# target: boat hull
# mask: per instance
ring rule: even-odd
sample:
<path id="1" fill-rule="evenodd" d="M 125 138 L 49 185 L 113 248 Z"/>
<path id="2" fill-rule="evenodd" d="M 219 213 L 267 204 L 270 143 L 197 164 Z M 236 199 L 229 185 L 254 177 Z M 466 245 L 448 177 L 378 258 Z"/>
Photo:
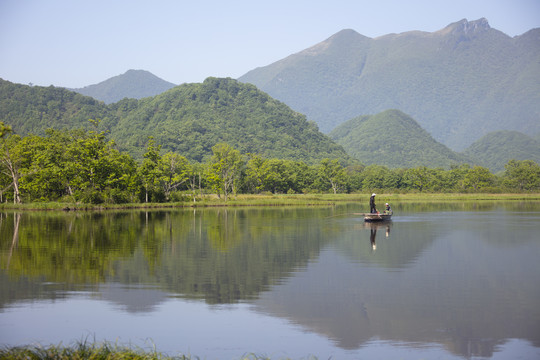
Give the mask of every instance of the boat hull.
<path id="1" fill-rule="evenodd" d="M 377 222 L 390 221 L 392 217 L 392 214 L 387 214 L 367 213 L 357 214 L 363 216 L 365 222 Z"/>

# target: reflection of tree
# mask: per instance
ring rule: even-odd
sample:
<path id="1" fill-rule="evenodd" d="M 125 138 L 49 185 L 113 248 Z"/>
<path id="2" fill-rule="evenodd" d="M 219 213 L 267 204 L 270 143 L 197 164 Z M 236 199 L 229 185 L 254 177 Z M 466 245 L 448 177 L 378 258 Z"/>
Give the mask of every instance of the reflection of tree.
<path id="1" fill-rule="evenodd" d="M 60 282 L 68 284 L 95 283 L 104 280 L 106 273 L 114 259 L 128 255 L 133 252 L 134 243 L 132 235 L 134 230 L 130 221 L 120 221 L 117 214 L 108 216 L 98 213 L 73 213 L 69 214 L 57 213 L 39 213 L 30 212 L 22 214 L 7 213 L 8 218 L 13 217 L 16 227 L 10 228 L 4 227 L 0 235 L 0 250 L 4 258 L 8 253 L 9 261 L 9 273 L 14 276 L 19 276 L 23 275 L 30 278 L 39 278 L 44 277 L 51 282 Z M 16 251 L 11 252 L 5 250 L 9 247 L 12 248 L 13 240 L 18 237 Z M 2 260 L 2 268 L 6 270 L 7 261 Z"/>
<path id="2" fill-rule="evenodd" d="M 226 251 L 230 248 L 241 242 L 243 235 L 240 222 L 237 216 L 237 211 L 230 211 L 226 209 L 218 210 L 213 225 L 209 226 L 208 231 L 208 236 L 214 248 L 218 249 L 222 251 Z"/>
<path id="3" fill-rule="evenodd" d="M 199 211 L 193 216 L 176 216 L 173 228 L 180 231 L 173 235 L 173 241 L 164 246 L 159 266 L 155 272 L 161 286 L 165 289 L 191 297 L 202 297 L 210 303 L 226 303 L 254 297 L 298 267 L 305 265 L 310 258 L 317 255 L 321 245 L 320 227 L 316 225 L 316 219 L 305 222 L 296 220 L 295 210 L 284 211 L 275 209 L 219 209 Z"/>
<path id="4" fill-rule="evenodd" d="M 8 228 L 4 226 L 0 235 L 0 249 L 3 267 L 14 279 L 26 278 L 63 284 L 67 288 L 76 285 L 95 285 L 111 281 L 127 284 L 152 284 L 187 297 L 201 297 L 211 303 L 226 303 L 254 297 L 318 254 L 323 239 L 321 227 L 317 217 L 306 217 L 302 209 L 249 208 L 245 209 L 213 209 L 203 210 L 79 213 L 23 213 L 20 222 L 17 248 L 10 253 L 15 236 L 13 225 Z M 16 219 L 15 214 L 7 214 L 8 218 Z M 5 268 L 8 258 L 10 266 Z"/>
<path id="5" fill-rule="evenodd" d="M 6 262 L 6 269 L 9 269 L 9 267 L 14 250 L 16 247 L 18 243 L 19 233 L 19 227 L 21 215 L 20 213 L 15 213 L 14 216 L 14 225 L 12 243 L 8 254 L 8 258 Z M 1 229 L 1 224 L 0 227 Z"/>

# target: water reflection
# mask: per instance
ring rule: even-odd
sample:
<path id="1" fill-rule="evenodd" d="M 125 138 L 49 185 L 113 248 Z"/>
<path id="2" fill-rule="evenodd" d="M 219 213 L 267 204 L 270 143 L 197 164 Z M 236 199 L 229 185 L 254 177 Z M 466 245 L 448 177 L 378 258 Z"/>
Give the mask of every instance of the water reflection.
<path id="1" fill-rule="evenodd" d="M 12 277 L 61 284 L 68 290 L 114 282 L 129 285 L 148 284 L 187 298 L 201 298 L 210 303 L 229 303 L 253 298 L 273 284 L 280 282 L 315 256 L 327 240 L 322 232 L 327 231 L 316 225 L 317 217 L 305 216 L 307 210 L 293 209 L 287 211 L 262 209 L 219 209 L 206 211 L 161 211 L 145 212 L 60 214 L 44 213 L 4 214 L 3 230 L 0 236 L 0 245 L 3 267 Z M 16 233 L 20 233 L 17 249 L 13 252 Z M 17 219 L 16 228 L 8 224 L 12 218 Z M 0 306 L 10 299 L 3 298 Z"/>
<path id="2" fill-rule="evenodd" d="M 366 222 L 364 223 L 364 227 L 369 229 L 370 231 L 370 242 L 372 250 L 376 250 L 377 246 L 376 244 L 377 230 L 381 229 L 381 230 L 385 232 L 385 237 L 388 238 L 390 234 L 390 231 L 392 223 L 391 221 L 385 221 L 387 222 L 382 222 L 378 223 L 374 222 Z"/>
<path id="3" fill-rule="evenodd" d="M 282 319 L 333 341 L 337 347 L 351 351 L 368 347 L 375 340 L 398 344 L 439 344 L 448 351 L 463 357 L 490 356 L 509 339 L 522 339 L 540 348 L 540 289 L 538 285 L 540 247 L 537 234 L 540 224 L 540 205 L 491 203 L 477 205 L 475 210 L 463 211 L 463 205 L 424 204 L 416 208 L 409 204 L 395 204 L 392 223 L 364 223 L 362 219 L 350 216 L 331 217 L 358 211 L 354 204 L 339 208 L 268 208 L 80 213 L 0 213 L 0 315 L 14 304 L 19 307 L 26 301 L 69 299 L 77 292 L 84 291 L 113 305 L 119 314 L 147 314 L 159 312 L 160 306 L 176 298 L 210 304 L 249 303 L 256 312 Z"/>
<path id="4" fill-rule="evenodd" d="M 304 275 L 297 276 L 273 291 L 262 295 L 258 303 L 261 312 L 284 317 L 310 330 L 327 335 L 343 348 L 356 349 L 369 344 L 372 339 L 382 339 L 413 344 L 439 343 L 451 352 L 464 356 L 492 356 L 495 349 L 511 338 L 526 339 L 536 346 L 540 346 L 540 315 L 534 303 L 540 300 L 540 287 L 529 285 L 538 283 L 539 268 L 535 259 L 540 253 L 536 232 L 529 228 L 540 226 L 538 214 L 530 218 L 528 227 L 516 222 L 523 214 L 512 214 L 496 211 L 489 216 L 485 213 L 445 213 L 446 224 L 435 214 L 437 221 L 426 215 L 403 222 L 393 221 L 391 226 L 356 225 L 356 233 L 344 232 L 331 246 L 339 251 L 324 251 L 316 263 L 312 263 Z M 386 228 L 389 238 L 377 236 Z M 497 247 L 499 243 L 514 244 L 513 247 Z M 485 229 L 488 218 L 491 229 Z M 364 245 L 369 238 L 369 250 Z M 378 244 L 373 252 L 373 243 Z"/>

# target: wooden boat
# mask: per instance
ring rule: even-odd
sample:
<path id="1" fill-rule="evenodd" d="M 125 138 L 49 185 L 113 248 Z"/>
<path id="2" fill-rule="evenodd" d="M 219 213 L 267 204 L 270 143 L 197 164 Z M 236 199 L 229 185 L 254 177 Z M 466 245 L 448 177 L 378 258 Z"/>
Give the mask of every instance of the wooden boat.
<path id="1" fill-rule="evenodd" d="M 364 217 L 364 221 L 367 222 L 376 222 L 387 221 L 391 220 L 392 214 L 393 213 L 355 213 L 355 215 L 360 215 Z"/>

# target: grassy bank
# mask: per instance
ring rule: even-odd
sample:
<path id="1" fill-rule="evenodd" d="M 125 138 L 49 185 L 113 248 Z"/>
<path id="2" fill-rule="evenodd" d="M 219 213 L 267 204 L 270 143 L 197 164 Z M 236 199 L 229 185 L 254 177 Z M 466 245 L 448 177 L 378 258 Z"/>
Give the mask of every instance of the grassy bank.
<path id="1" fill-rule="evenodd" d="M 239 206 L 325 206 L 343 203 L 363 202 L 367 203 L 371 194 L 284 194 L 246 195 L 242 194 L 235 197 L 230 197 L 227 201 L 214 195 L 207 195 L 195 202 L 153 203 L 111 204 L 92 204 L 49 202 L 38 202 L 18 204 L 8 203 L 0 203 L 0 209 L 7 210 L 60 210 L 69 211 L 84 210 L 135 209 L 198 207 Z M 377 195 L 377 202 L 425 202 L 438 201 L 503 201 L 507 200 L 534 201 L 540 201 L 540 193 L 508 193 L 502 194 L 480 193 L 411 193 L 405 194 L 383 193 Z"/>
<path id="2" fill-rule="evenodd" d="M 200 359 L 196 356 L 186 355 L 171 356 L 160 353 L 154 349 L 149 351 L 141 349 L 136 349 L 109 343 L 98 344 L 94 343 L 81 342 L 69 347 L 52 345 L 45 347 L 40 346 L 8 347 L 0 349 L 0 359 L 5 360 L 68 360 L 79 359 L 102 360 L 128 359 L 133 360 L 185 360 Z M 267 357 L 254 354 L 248 354 L 237 359 L 241 360 L 271 360 Z M 316 359 L 311 356 L 310 359 Z"/>

